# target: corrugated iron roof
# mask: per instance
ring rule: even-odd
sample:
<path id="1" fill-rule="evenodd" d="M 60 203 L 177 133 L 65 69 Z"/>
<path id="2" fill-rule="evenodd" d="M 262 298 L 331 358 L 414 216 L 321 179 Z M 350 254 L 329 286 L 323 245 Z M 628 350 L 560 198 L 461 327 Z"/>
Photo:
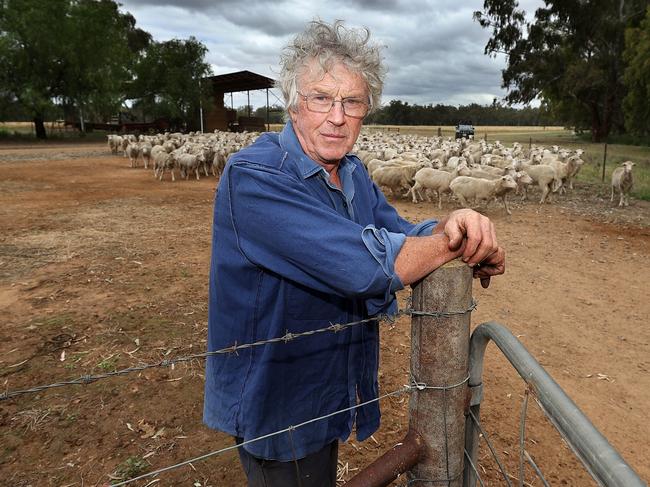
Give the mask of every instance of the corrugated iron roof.
<path id="1" fill-rule="evenodd" d="M 211 82 L 215 92 L 219 92 L 228 93 L 262 89 L 274 87 L 275 80 L 246 70 L 227 74 L 213 76 L 205 78 Z"/>

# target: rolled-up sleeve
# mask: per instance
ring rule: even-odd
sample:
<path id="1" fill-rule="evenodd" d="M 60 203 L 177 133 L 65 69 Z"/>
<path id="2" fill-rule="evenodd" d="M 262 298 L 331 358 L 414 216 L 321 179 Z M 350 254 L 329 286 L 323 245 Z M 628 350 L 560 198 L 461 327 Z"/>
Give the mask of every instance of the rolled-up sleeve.
<path id="1" fill-rule="evenodd" d="M 362 232 L 362 239 L 367 249 L 377 261 L 390 281 L 390 285 L 386 290 L 382 298 L 371 298 L 366 300 L 366 307 L 369 315 L 386 314 L 396 314 L 397 310 L 397 303 L 395 297 L 395 293 L 404 288 L 403 284 L 395 272 L 394 266 L 396 257 L 405 241 L 407 235 L 391 232 L 383 228 L 378 229 L 372 225 L 367 225 Z"/>

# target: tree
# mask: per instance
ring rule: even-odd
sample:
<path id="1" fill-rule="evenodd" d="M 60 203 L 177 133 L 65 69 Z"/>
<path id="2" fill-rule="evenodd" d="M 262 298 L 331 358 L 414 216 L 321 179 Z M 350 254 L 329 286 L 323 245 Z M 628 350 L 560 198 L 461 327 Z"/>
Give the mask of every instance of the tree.
<path id="1" fill-rule="evenodd" d="M 140 99 L 142 109 L 155 111 L 157 115 L 170 118 L 175 125 L 186 126 L 197 126 L 199 107 L 201 100 L 206 106 L 209 102 L 208 95 L 208 86 L 201 86 L 200 80 L 211 74 L 211 69 L 204 59 L 208 49 L 193 36 L 186 40 L 174 39 L 164 42 L 153 42 L 147 48 L 143 56 L 135 68 L 135 78 L 129 92 L 129 99 Z"/>
<path id="2" fill-rule="evenodd" d="M 4 67 L 0 72 L 0 96 L 24 107 L 31 114 L 38 138 L 46 138 L 44 120 L 58 101 L 67 111 L 90 109 L 107 111 L 119 103 L 123 84 L 129 77 L 133 58 L 150 38 L 149 34 L 136 28 L 133 16 L 119 12 L 118 5 L 114 0 L 0 0 L 0 64 Z"/>
<path id="3" fill-rule="evenodd" d="M 624 81 L 628 91 L 623 103 L 625 114 L 625 127 L 631 133 L 637 135 L 648 135 L 650 131 L 650 90 L 650 8 L 648 8 L 645 17 L 639 28 L 629 28 L 625 34 L 625 46 L 624 59 L 627 64 L 624 75 Z"/>
<path id="4" fill-rule="evenodd" d="M 545 0 L 546 7 L 537 9 L 533 22 L 526 21 L 525 11 L 519 9 L 517 0 L 485 0 L 483 12 L 475 12 L 474 17 L 483 28 L 492 28 L 492 35 L 485 47 L 486 54 L 506 53 L 508 66 L 502 71 L 503 87 L 509 90 L 506 99 L 509 103 L 528 103 L 538 98 L 548 105 L 556 117 L 579 128 L 590 126 L 594 142 L 607 137 L 612 129 L 619 131 L 623 130 L 622 100 L 625 95 L 622 60 L 625 28 L 637 25 L 647 5 L 648 0 Z"/>

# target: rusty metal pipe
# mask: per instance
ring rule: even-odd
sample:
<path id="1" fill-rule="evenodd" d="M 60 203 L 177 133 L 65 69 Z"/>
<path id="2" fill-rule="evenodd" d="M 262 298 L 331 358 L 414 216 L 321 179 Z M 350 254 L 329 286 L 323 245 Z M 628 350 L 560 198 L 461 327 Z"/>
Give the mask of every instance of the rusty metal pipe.
<path id="1" fill-rule="evenodd" d="M 421 437 L 415 432 L 410 429 L 403 440 L 364 469 L 343 485 L 347 487 L 384 487 L 388 485 L 400 475 L 406 472 L 416 465 L 422 458 L 425 452 L 425 445 Z"/>

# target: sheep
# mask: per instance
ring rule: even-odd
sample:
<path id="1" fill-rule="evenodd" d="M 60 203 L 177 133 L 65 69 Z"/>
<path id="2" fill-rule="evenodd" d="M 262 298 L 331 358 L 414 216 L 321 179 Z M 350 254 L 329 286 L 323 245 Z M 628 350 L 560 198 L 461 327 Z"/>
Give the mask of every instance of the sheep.
<path id="1" fill-rule="evenodd" d="M 539 204 L 543 204 L 552 190 L 553 185 L 557 188 L 561 184 L 557 177 L 557 173 L 553 167 L 546 165 L 529 165 L 520 161 L 515 164 L 517 170 L 523 170 L 532 178 L 533 182 L 537 183 L 542 191 L 542 196 Z M 524 187 L 524 199 L 527 199 L 527 189 Z"/>
<path id="2" fill-rule="evenodd" d="M 633 186 L 633 182 L 632 167 L 636 164 L 631 161 L 625 161 L 613 171 L 611 182 L 611 202 L 614 202 L 614 194 L 615 190 L 619 192 L 620 196 L 618 207 L 629 205 L 628 199 L 629 193 Z"/>
<path id="3" fill-rule="evenodd" d="M 379 186 L 388 187 L 394 195 L 401 189 L 405 189 L 410 190 L 415 173 L 423 167 L 431 167 L 432 163 L 428 160 L 423 162 L 411 163 L 411 161 L 405 161 L 398 159 L 387 161 L 396 164 L 392 166 L 383 166 L 376 169 L 371 173 L 371 179 Z"/>
<path id="4" fill-rule="evenodd" d="M 138 144 L 130 142 L 127 146 L 125 150 L 126 155 L 129 157 L 130 163 L 132 168 L 137 167 L 137 159 L 140 152 L 140 148 Z"/>
<path id="5" fill-rule="evenodd" d="M 417 199 L 420 189 L 424 189 L 426 195 L 426 191 L 431 190 L 436 193 L 438 200 L 438 208 L 441 209 L 442 194 L 450 192 L 449 184 L 460 175 L 469 175 L 469 170 L 465 164 L 459 166 L 451 173 L 444 171 L 431 168 L 421 168 L 415 175 L 415 184 L 409 191 L 412 195 L 412 199 L 413 203 L 418 203 Z M 427 199 L 430 200 L 427 194 Z"/>
<path id="6" fill-rule="evenodd" d="M 111 151 L 111 153 L 116 155 L 119 149 L 121 149 L 122 145 L 122 137 L 118 135 L 110 134 L 106 137 L 108 137 L 108 144 L 109 148 Z"/>
<path id="7" fill-rule="evenodd" d="M 151 143 L 145 140 L 145 141 L 140 142 L 140 154 L 142 157 L 145 169 L 148 169 L 148 166 L 151 160 L 152 147 Z"/>
<path id="8" fill-rule="evenodd" d="M 460 176 L 454 179 L 450 184 L 451 191 L 464 207 L 468 207 L 468 198 L 477 201 L 485 201 L 486 203 L 493 198 L 500 197 L 504 204 L 507 214 L 512 214 L 507 205 L 506 194 L 517 188 L 517 184 L 511 176 L 505 175 L 498 179 L 494 180 L 489 180 L 467 176 Z"/>
<path id="9" fill-rule="evenodd" d="M 189 177 L 189 173 L 193 170 L 195 173 L 197 181 L 200 179 L 199 174 L 199 170 L 205 159 L 203 153 L 196 154 L 182 153 L 175 156 L 175 161 L 179 168 L 182 177 L 185 177 L 186 181 Z"/>
<path id="10" fill-rule="evenodd" d="M 155 153 L 154 158 L 154 176 L 157 176 L 160 181 L 162 181 L 165 169 L 169 169 L 171 171 L 172 181 L 175 181 L 175 172 L 174 174 L 175 161 L 171 154 L 163 150 Z"/>
<path id="11" fill-rule="evenodd" d="M 397 195 L 399 190 L 404 189 L 410 189 L 412 176 L 407 167 L 380 167 L 374 170 L 371 175 L 371 179 L 380 187 L 388 187 L 393 195 Z"/>

